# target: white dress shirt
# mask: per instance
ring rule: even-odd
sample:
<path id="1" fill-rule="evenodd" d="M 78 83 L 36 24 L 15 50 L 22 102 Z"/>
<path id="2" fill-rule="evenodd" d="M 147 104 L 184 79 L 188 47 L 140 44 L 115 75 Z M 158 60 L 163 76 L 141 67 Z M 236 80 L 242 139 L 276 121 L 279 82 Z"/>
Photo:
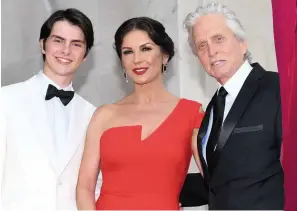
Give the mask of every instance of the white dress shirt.
<path id="1" fill-rule="evenodd" d="M 225 104 L 225 106 L 223 118 L 223 124 L 236 98 L 246 79 L 252 70 L 252 66 L 247 62 L 249 61 L 245 61 L 235 74 L 228 80 L 224 86 L 225 89 L 228 93 L 226 97 Z M 206 148 L 208 140 L 211 130 L 213 122 L 213 109 L 211 109 L 209 120 L 208 128 L 206 134 L 203 139 L 202 142 L 203 152 L 203 156 L 206 162 Z M 219 89 L 218 87 L 217 94 L 220 87 L 221 89 L 222 84 L 219 84 Z"/>
<path id="2" fill-rule="evenodd" d="M 60 98 L 56 97 L 45 101 L 46 108 L 47 112 L 47 117 L 49 121 L 52 133 L 54 138 L 53 143 L 55 147 L 56 157 L 56 161 L 57 167 L 59 164 L 60 159 L 64 152 L 67 145 L 67 140 L 71 110 L 72 108 L 72 104 L 71 102 L 65 106 L 61 102 Z M 49 83 L 57 88 L 57 89 L 61 89 L 57 84 L 50 79 L 41 71 L 37 76 L 37 78 L 40 82 L 40 90 L 45 99 L 45 98 Z M 72 83 L 67 87 L 62 90 L 69 91 L 73 91 Z"/>

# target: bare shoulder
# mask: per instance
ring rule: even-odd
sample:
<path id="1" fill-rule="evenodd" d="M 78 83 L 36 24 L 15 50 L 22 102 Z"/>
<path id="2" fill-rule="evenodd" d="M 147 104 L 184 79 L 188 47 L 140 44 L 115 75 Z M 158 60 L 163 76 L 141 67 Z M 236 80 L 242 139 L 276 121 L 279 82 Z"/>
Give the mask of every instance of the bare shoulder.
<path id="1" fill-rule="evenodd" d="M 89 136 L 98 138 L 102 132 L 106 129 L 106 127 L 109 123 L 109 121 L 112 117 L 116 108 L 115 107 L 113 104 L 105 104 L 107 105 L 103 105 L 97 108 L 96 109 L 92 117 L 88 128 L 88 132 Z"/>
<path id="2" fill-rule="evenodd" d="M 109 119 L 115 112 L 117 108 L 117 105 L 113 104 L 107 104 L 103 105 L 97 108 L 96 109 L 93 115 L 93 119 L 98 121 L 98 120 L 102 121 L 103 119 L 103 121 Z"/>

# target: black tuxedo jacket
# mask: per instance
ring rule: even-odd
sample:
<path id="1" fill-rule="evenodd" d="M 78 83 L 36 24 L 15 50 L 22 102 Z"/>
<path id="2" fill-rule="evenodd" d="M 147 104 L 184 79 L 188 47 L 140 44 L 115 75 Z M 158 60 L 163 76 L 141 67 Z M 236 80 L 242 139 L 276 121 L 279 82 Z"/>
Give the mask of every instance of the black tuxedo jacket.
<path id="1" fill-rule="evenodd" d="M 210 209 L 239 209 L 244 210 L 259 209 L 270 209 L 275 210 L 284 208 L 283 172 L 280 161 L 280 152 L 282 139 L 281 110 L 279 78 L 278 73 L 266 71 L 257 63 L 255 63 L 251 72 L 245 81 L 223 124 L 219 139 L 220 140 L 215 153 L 218 158 L 218 162 L 212 176 L 210 176 L 204 157 L 202 155 L 202 140 L 206 133 L 208 126 L 209 118 L 213 100 L 209 103 L 197 137 L 197 145 L 204 172 L 204 182 L 201 178 L 200 174 L 193 175 L 188 175 L 180 196 L 180 202 L 185 206 L 196 206 L 208 203 Z"/>

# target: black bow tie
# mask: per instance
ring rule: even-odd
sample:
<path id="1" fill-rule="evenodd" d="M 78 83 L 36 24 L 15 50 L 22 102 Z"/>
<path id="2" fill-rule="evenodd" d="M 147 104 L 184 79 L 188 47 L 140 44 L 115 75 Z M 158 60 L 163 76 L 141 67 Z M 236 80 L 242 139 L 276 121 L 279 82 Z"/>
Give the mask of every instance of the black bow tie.
<path id="1" fill-rule="evenodd" d="M 54 86 L 50 84 L 49 83 L 46 95 L 45 100 L 49 100 L 53 98 L 53 97 L 57 97 L 60 98 L 60 99 L 64 106 L 65 106 L 71 101 L 74 96 L 74 91 L 69 91 L 59 90 Z"/>

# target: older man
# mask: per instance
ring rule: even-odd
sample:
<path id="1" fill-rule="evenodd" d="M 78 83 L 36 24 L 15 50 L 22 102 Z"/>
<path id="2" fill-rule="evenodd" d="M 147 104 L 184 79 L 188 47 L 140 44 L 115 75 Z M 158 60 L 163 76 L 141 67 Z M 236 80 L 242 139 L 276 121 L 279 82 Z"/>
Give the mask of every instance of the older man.
<path id="1" fill-rule="evenodd" d="M 206 113 L 197 137 L 198 152 L 202 163 L 204 180 L 209 191 L 208 202 L 210 209 L 245 209 L 249 210 L 256 209 L 284 209 L 283 172 L 280 161 L 280 152 L 282 140 L 280 91 L 278 73 L 266 71 L 257 63 L 252 64 L 243 27 L 234 13 L 226 6 L 215 3 L 198 8 L 185 18 L 185 26 L 188 32 L 190 45 L 194 53 L 199 59 L 206 72 L 218 81 L 218 88 L 207 108 Z M 187 196 L 195 198 L 186 192 L 189 191 L 196 192 L 189 187 L 194 182 L 195 176 L 187 179 L 181 195 L 181 202 L 187 201 Z M 202 182 L 199 187 L 191 186 L 192 188 L 200 189 L 203 193 Z"/>

